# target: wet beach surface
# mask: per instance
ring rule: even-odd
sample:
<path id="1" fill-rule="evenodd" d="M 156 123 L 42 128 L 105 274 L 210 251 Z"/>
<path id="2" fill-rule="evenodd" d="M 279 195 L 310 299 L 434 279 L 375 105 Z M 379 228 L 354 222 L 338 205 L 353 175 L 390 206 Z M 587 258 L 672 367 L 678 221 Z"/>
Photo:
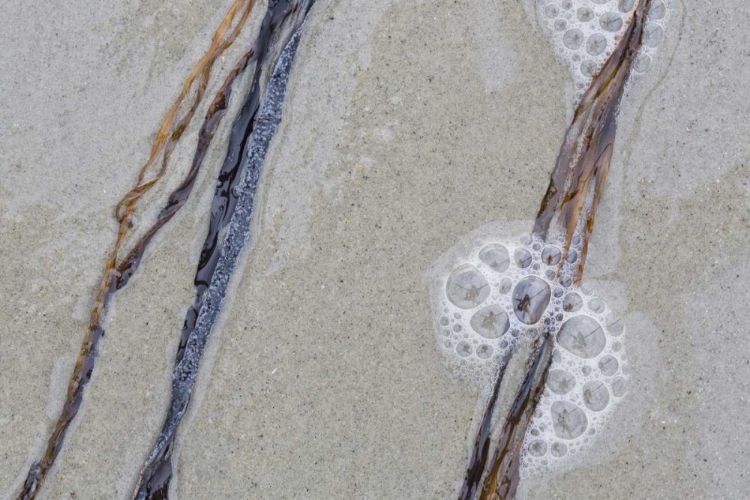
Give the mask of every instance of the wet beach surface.
<path id="1" fill-rule="evenodd" d="M 255 225 L 257 231 L 204 362 L 197 393 L 181 433 L 176 492 L 180 498 L 448 498 L 465 467 L 478 390 L 453 378 L 435 346 L 425 273 L 435 259 L 464 235 L 489 222 L 532 219 L 540 203 L 570 114 L 568 77 L 523 6 L 516 2 L 357 2 L 318 2 L 303 36 L 285 107 L 285 117 L 267 163 Z M 628 348 L 634 383 L 606 439 L 597 444 L 598 459 L 530 488 L 528 498 L 717 498 L 740 499 L 750 488 L 747 382 L 750 378 L 750 214 L 747 104 L 749 11 L 733 0 L 720 5 L 678 1 L 662 48 L 651 70 L 632 84 L 621 110 L 617 146 L 585 273 L 589 279 L 618 283 L 629 312 Z M 11 498 L 59 410 L 104 258 L 114 236 L 113 208 L 136 174 L 162 115 L 229 4 L 182 0 L 174 5 L 105 2 L 83 8 L 2 6 L 0 68 L 0 277 L 3 305 L 0 309 L 0 496 Z M 207 219 L 214 178 L 223 156 L 220 143 L 209 157 L 192 198 L 148 253 L 137 276 L 114 300 L 97 369 L 79 418 L 43 498 L 127 498 L 160 425 L 168 400 L 170 373 Z M 185 147 L 174 156 L 174 184 L 189 167 L 191 147 Z"/>

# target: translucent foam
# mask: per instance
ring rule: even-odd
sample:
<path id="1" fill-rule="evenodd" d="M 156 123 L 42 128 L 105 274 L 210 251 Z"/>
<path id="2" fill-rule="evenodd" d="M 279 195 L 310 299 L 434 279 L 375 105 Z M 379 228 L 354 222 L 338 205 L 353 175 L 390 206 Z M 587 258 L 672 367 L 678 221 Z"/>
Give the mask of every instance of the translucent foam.
<path id="1" fill-rule="evenodd" d="M 544 393 L 530 425 L 523 446 L 521 472 L 523 477 L 546 472 L 587 448 L 601 432 L 621 398 L 627 394 L 627 363 L 624 344 L 625 329 L 620 317 L 589 289 L 572 285 L 572 276 L 579 263 L 581 240 L 576 238 L 563 261 L 562 243 L 550 244 L 528 235 L 515 238 L 481 237 L 439 259 L 431 285 L 431 292 L 437 345 L 457 376 L 486 389 L 507 355 L 520 340 L 536 338 L 543 331 L 551 332 L 554 349 L 552 362 Z"/>
<path id="2" fill-rule="evenodd" d="M 552 42 L 557 57 L 569 68 L 575 84 L 575 98 L 577 102 L 590 84 L 593 76 L 599 71 L 628 27 L 638 0 L 537 0 L 537 12 L 540 25 Z M 634 63 L 635 73 L 642 73 L 649 70 L 657 48 L 661 42 L 675 0 L 653 0 L 644 31 L 644 41 L 643 46 Z"/>

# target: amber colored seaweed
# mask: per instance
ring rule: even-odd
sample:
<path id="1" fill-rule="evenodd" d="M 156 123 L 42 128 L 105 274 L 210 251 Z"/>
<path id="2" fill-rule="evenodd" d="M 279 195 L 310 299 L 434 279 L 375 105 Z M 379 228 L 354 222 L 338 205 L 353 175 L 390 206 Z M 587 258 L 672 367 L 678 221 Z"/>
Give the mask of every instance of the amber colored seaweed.
<path id="1" fill-rule="evenodd" d="M 209 48 L 193 69 L 183 85 L 180 93 L 162 122 L 151 149 L 149 157 L 139 172 L 135 186 L 117 204 L 115 216 L 119 224 L 116 241 L 107 258 L 89 322 L 68 387 L 66 401 L 41 459 L 31 465 L 17 500 L 33 500 L 39 492 L 63 445 L 68 429 L 80 409 L 85 389 L 93 374 L 99 345 L 105 333 L 101 323 L 107 305 L 115 291 L 123 287 L 138 267 L 143 254 L 150 241 L 187 201 L 206 153 L 217 127 L 226 111 L 226 106 L 233 82 L 250 57 L 252 52 L 246 54 L 230 74 L 207 112 L 199 134 L 199 141 L 191 168 L 183 182 L 170 196 L 166 207 L 162 210 L 154 224 L 136 244 L 125 258 L 118 265 L 118 256 L 133 225 L 133 218 L 139 201 L 166 173 L 171 153 L 192 119 L 205 94 L 213 65 L 238 36 L 254 5 L 254 0 L 236 0 L 218 27 Z M 175 124 L 175 118 L 199 78 L 192 104 L 183 117 Z M 160 159 L 162 164 L 156 174 L 146 181 L 147 176 Z M 233 23 L 235 27 L 226 35 Z"/>
<path id="2" fill-rule="evenodd" d="M 581 258 L 574 274 L 574 284 L 579 285 L 582 278 L 589 240 L 593 230 L 596 213 L 612 158 L 617 127 L 617 111 L 636 56 L 641 46 L 646 17 L 651 5 L 651 0 L 641 0 L 635 10 L 632 20 L 613 53 L 595 77 L 575 110 L 574 118 L 568 129 L 532 231 L 542 239 L 553 241 L 560 235 L 564 236 L 564 254 L 568 253 L 574 235 L 581 235 L 583 242 Z M 458 500 L 511 500 L 515 497 L 520 478 L 521 449 L 528 426 L 542 396 L 552 359 L 553 333 L 547 327 L 535 341 L 526 364 L 527 372 L 516 392 L 513 404 L 502 422 L 502 429 L 490 460 L 488 451 L 491 445 L 488 441 L 496 416 L 497 395 L 500 391 L 505 370 L 501 369 L 495 378 L 492 395 L 484 413 L 480 429 Z"/>

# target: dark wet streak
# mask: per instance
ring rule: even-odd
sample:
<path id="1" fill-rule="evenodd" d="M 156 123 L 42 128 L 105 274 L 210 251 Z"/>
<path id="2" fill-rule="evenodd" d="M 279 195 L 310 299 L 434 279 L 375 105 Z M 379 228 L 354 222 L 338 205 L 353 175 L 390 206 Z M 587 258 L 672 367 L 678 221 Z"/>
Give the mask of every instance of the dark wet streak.
<path id="1" fill-rule="evenodd" d="M 651 6 L 651 0 L 642 0 L 636 8 L 633 19 L 618 45 L 595 78 L 576 109 L 573 121 L 568 129 L 533 229 L 541 238 L 554 240 L 558 234 L 564 234 L 566 242 L 561 263 L 565 262 L 565 257 L 575 233 L 583 237 L 583 247 L 574 278 L 576 284 L 581 282 L 588 245 L 612 157 L 617 127 L 617 111 L 636 56 L 641 45 L 646 16 Z M 536 343 L 527 362 L 528 370 L 515 395 L 514 402 L 506 417 L 491 460 L 487 460 L 487 441 L 483 436 L 492 434 L 484 427 L 491 424 L 495 410 L 492 406 L 498 404 L 496 394 L 502 382 L 502 376 L 496 380 L 493 395 L 485 412 L 479 438 L 476 442 L 459 500 L 511 500 L 515 498 L 520 478 L 520 457 L 522 444 L 529 424 L 541 398 L 552 361 L 553 332 L 545 331 Z M 482 478 L 481 489 L 477 488 L 478 477 Z"/>
<path id="2" fill-rule="evenodd" d="M 209 229 L 195 276 L 196 297 L 186 316 L 176 356 L 169 408 L 161 431 L 140 475 L 132 498 L 140 500 L 168 499 L 173 470 L 172 463 L 176 432 L 188 407 L 205 347 L 215 321 L 222 307 L 231 277 L 244 247 L 250 237 L 250 227 L 258 183 L 267 151 L 281 120 L 283 102 L 292 65 L 299 42 L 300 28 L 314 1 L 271 1 L 256 41 L 254 55 L 256 69 L 246 101 L 232 128 L 228 154 L 220 173 L 212 207 Z"/>

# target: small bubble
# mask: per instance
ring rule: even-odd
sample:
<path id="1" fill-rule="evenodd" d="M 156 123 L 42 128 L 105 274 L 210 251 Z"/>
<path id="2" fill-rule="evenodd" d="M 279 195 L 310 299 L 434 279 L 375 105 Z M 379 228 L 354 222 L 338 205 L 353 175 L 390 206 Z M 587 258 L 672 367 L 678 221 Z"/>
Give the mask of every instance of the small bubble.
<path id="1" fill-rule="evenodd" d="M 465 341 L 460 341 L 456 346 L 456 350 L 460 357 L 467 357 L 471 355 L 473 349 L 469 343 Z"/>
<path id="2" fill-rule="evenodd" d="M 648 54 L 641 53 L 637 57 L 634 63 L 634 70 L 640 73 L 645 73 L 650 69 L 652 60 Z"/>
<path id="3" fill-rule="evenodd" d="M 452 328 L 454 332 L 458 333 L 459 332 L 462 330 L 462 326 L 459 324 L 454 324 Z"/>
<path id="4" fill-rule="evenodd" d="M 619 367 L 619 363 L 616 358 L 610 355 L 606 355 L 600 360 L 598 364 L 599 368 L 603 375 L 607 376 L 611 376 L 615 374 Z"/>
<path id="5" fill-rule="evenodd" d="M 559 298 L 564 294 L 564 290 L 561 288 L 557 287 L 554 291 L 554 296 L 555 298 Z"/>
<path id="6" fill-rule="evenodd" d="M 624 13 L 630 12 L 633 8 L 635 1 L 636 0 L 619 0 L 618 5 L 619 10 Z"/>
<path id="7" fill-rule="evenodd" d="M 594 16 L 593 10 L 588 7 L 580 7 L 577 11 L 577 18 L 579 21 L 584 23 L 592 20 Z"/>
<path id="8" fill-rule="evenodd" d="M 549 285 L 540 278 L 533 276 L 528 276 L 520 281 L 515 287 L 513 294 L 513 306 L 516 317 L 524 323 L 530 325 L 538 322 L 542 315 L 546 310 L 551 297 L 551 291 Z"/>
<path id="9" fill-rule="evenodd" d="M 537 457 L 541 457 L 545 455 L 547 451 L 547 445 L 544 441 L 540 440 L 535 440 L 530 443 L 528 448 L 530 455 Z"/>
<path id="10" fill-rule="evenodd" d="M 622 348 L 622 343 L 618 341 L 617 341 L 612 344 L 612 350 L 615 352 L 619 352 Z"/>
<path id="11" fill-rule="evenodd" d="M 567 312 L 576 312 L 582 308 L 583 302 L 579 294 L 572 292 L 565 296 L 563 303 L 563 310 Z"/>
<path id="12" fill-rule="evenodd" d="M 548 246 L 543 249 L 542 255 L 542 260 L 546 265 L 550 266 L 558 264 L 561 258 L 562 253 L 560 249 L 554 246 Z"/>
<path id="13" fill-rule="evenodd" d="M 546 278 L 550 281 L 552 281 L 556 278 L 556 274 L 555 271 L 551 270 L 547 270 L 545 274 Z"/>
<path id="14" fill-rule="evenodd" d="M 487 265 L 496 272 L 503 272 L 508 269 L 510 262 L 509 252 L 505 246 L 500 244 L 489 244 L 482 249 L 479 253 L 479 258 L 483 263 Z"/>
<path id="15" fill-rule="evenodd" d="M 623 26 L 623 22 L 622 18 L 619 13 L 613 12 L 605 12 L 600 18 L 600 24 L 603 29 L 610 32 L 616 32 L 620 30 Z"/>
<path id="16" fill-rule="evenodd" d="M 663 28 L 655 23 L 650 23 L 645 26 L 643 33 L 643 41 L 645 45 L 650 47 L 654 47 L 658 46 L 661 42 L 663 34 Z"/>
<path id="17" fill-rule="evenodd" d="M 445 326 L 447 326 L 448 325 L 450 321 L 449 318 L 445 317 L 442 317 L 440 320 L 440 325 Z"/>
<path id="18" fill-rule="evenodd" d="M 590 317 L 581 315 L 572 318 L 566 321 L 561 327 L 557 337 L 559 344 L 565 349 L 579 357 L 586 359 L 594 358 L 600 354 L 604 349 L 606 345 L 606 337 L 601 327 L 597 321 Z"/>
<path id="19" fill-rule="evenodd" d="M 554 369 L 549 372 L 547 384 L 551 391 L 559 395 L 563 395 L 569 393 L 576 385 L 575 377 L 568 371 L 560 369 Z"/>
<path id="20" fill-rule="evenodd" d="M 555 442 L 551 448 L 551 453 L 554 457 L 559 458 L 563 457 L 567 454 L 568 448 L 566 444 L 559 442 Z"/>
<path id="21" fill-rule="evenodd" d="M 499 289 L 500 293 L 504 294 L 508 293 L 511 289 L 513 284 L 511 279 L 506 277 L 501 280 Z"/>
<path id="22" fill-rule="evenodd" d="M 520 268 L 526 268 L 530 266 L 532 262 L 532 255 L 526 248 L 520 247 L 514 251 L 514 258 L 516 265 Z"/>
<path id="23" fill-rule="evenodd" d="M 578 254 L 576 250 L 572 249 L 567 253 L 566 257 L 566 261 L 571 264 L 576 262 L 578 258 Z"/>
<path id="24" fill-rule="evenodd" d="M 649 19 L 658 20 L 663 19 L 666 15 L 666 6 L 662 0 L 655 0 L 652 4 L 648 14 Z"/>
<path id="25" fill-rule="evenodd" d="M 574 404 L 566 401 L 556 401 L 550 408 L 554 432 L 558 438 L 571 440 L 575 439 L 582 435 L 588 426 L 588 421 L 586 415 L 583 410 Z"/>
<path id="26" fill-rule="evenodd" d="M 604 52 L 607 46 L 607 40 L 602 34 L 598 33 L 593 33 L 588 39 L 586 45 L 586 49 L 587 53 L 593 56 L 597 56 Z M 583 70 L 583 64 L 582 66 L 582 72 Z"/>
<path id="27" fill-rule="evenodd" d="M 534 251 L 539 251 L 541 248 L 541 244 L 537 242 L 538 243 L 534 243 L 532 247 Z"/>
<path id="28" fill-rule="evenodd" d="M 559 7 L 555 4 L 550 3 L 546 6 L 544 10 L 545 16 L 549 18 L 555 18 L 558 16 L 559 12 Z"/>
<path id="29" fill-rule="evenodd" d="M 560 283 L 563 287 L 567 288 L 571 286 L 572 282 L 572 278 L 569 276 L 565 275 L 560 278 Z"/>
<path id="30" fill-rule="evenodd" d="M 570 10 L 572 7 L 572 0 L 562 0 L 561 4 L 563 9 L 568 10 Z"/>
<path id="31" fill-rule="evenodd" d="M 566 47 L 571 50 L 575 50 L 579 49 L 582 44 L 584 38 L 584 34 L 581 30 L 577 28 L 573 28 L 566 31 L 563 36 L 563 42 Z"/>
<path id="32" fill-rule="evenodd" d="M 586 407 L 593 411 L 598 412 L 604 410 L 609 403 L 609 392 L 605 384 L 599 381 L 589 381 L 583 387 L 583 400 Z"/>
<path id="33" fill-rule="evenodd" d="M 489 339 L 493 339 L 501 337 L 509 329 L 510 325 L 509 319 L 507 314 L 500 305 L 494 304 L 483 308 L 474 314 L 470 322 L 473 329 L 482 336 Z"/>
<path id="34" fill-rule="evenodd" d="M 482 274 L 473 266 L 469 264 L 465 264 L 455 269 L 451 274 L 448 280 L 446 294 L 447 298 L 455 305 L 463 309 L 469 309 L 477 306 L 486 300 L 490 292 L 490 288 L 488 283 Z"/>
<path id="35" fill-rule="evenodd" d="M 627 391 L 627 381 L 622 377 L 617 377 L 612 383 L 612 394 L 616 397 L 620 397 L 624 396 Z"/>
<path id="36" fill-rule="evenodd" d="M 592 369 L 590 366 L 586 365 L 582 367 L 582 370 L 581 370 L 584 376 L 589 376 L 592 370 Z"/>
<path id="37" fill-rule="evenodd" d="M 567 22 L 563 19 L 556 19 L 553 24 L 555 30 L 557 31 L 561 31 L 565 30 L 567 26 Z"/>
<path id="38" fill-rule="evenodd" d="M 593 312 L 597 314 L 599 314 L 603 312 L 605 308 L 605 305 L 602 300 L 601 300 L 597 298 L 592 298 L 594 299 L 589 300 L 588 305 L 589 309 Z"/>
<path id="39" fill-rule="evenodd" d="M 493 350 L 491 346 L 486 344 L 482 344 L 477 348 L 476 352 L 477 356 L 481 359 L 488 359 L 492 356 Z"/>

